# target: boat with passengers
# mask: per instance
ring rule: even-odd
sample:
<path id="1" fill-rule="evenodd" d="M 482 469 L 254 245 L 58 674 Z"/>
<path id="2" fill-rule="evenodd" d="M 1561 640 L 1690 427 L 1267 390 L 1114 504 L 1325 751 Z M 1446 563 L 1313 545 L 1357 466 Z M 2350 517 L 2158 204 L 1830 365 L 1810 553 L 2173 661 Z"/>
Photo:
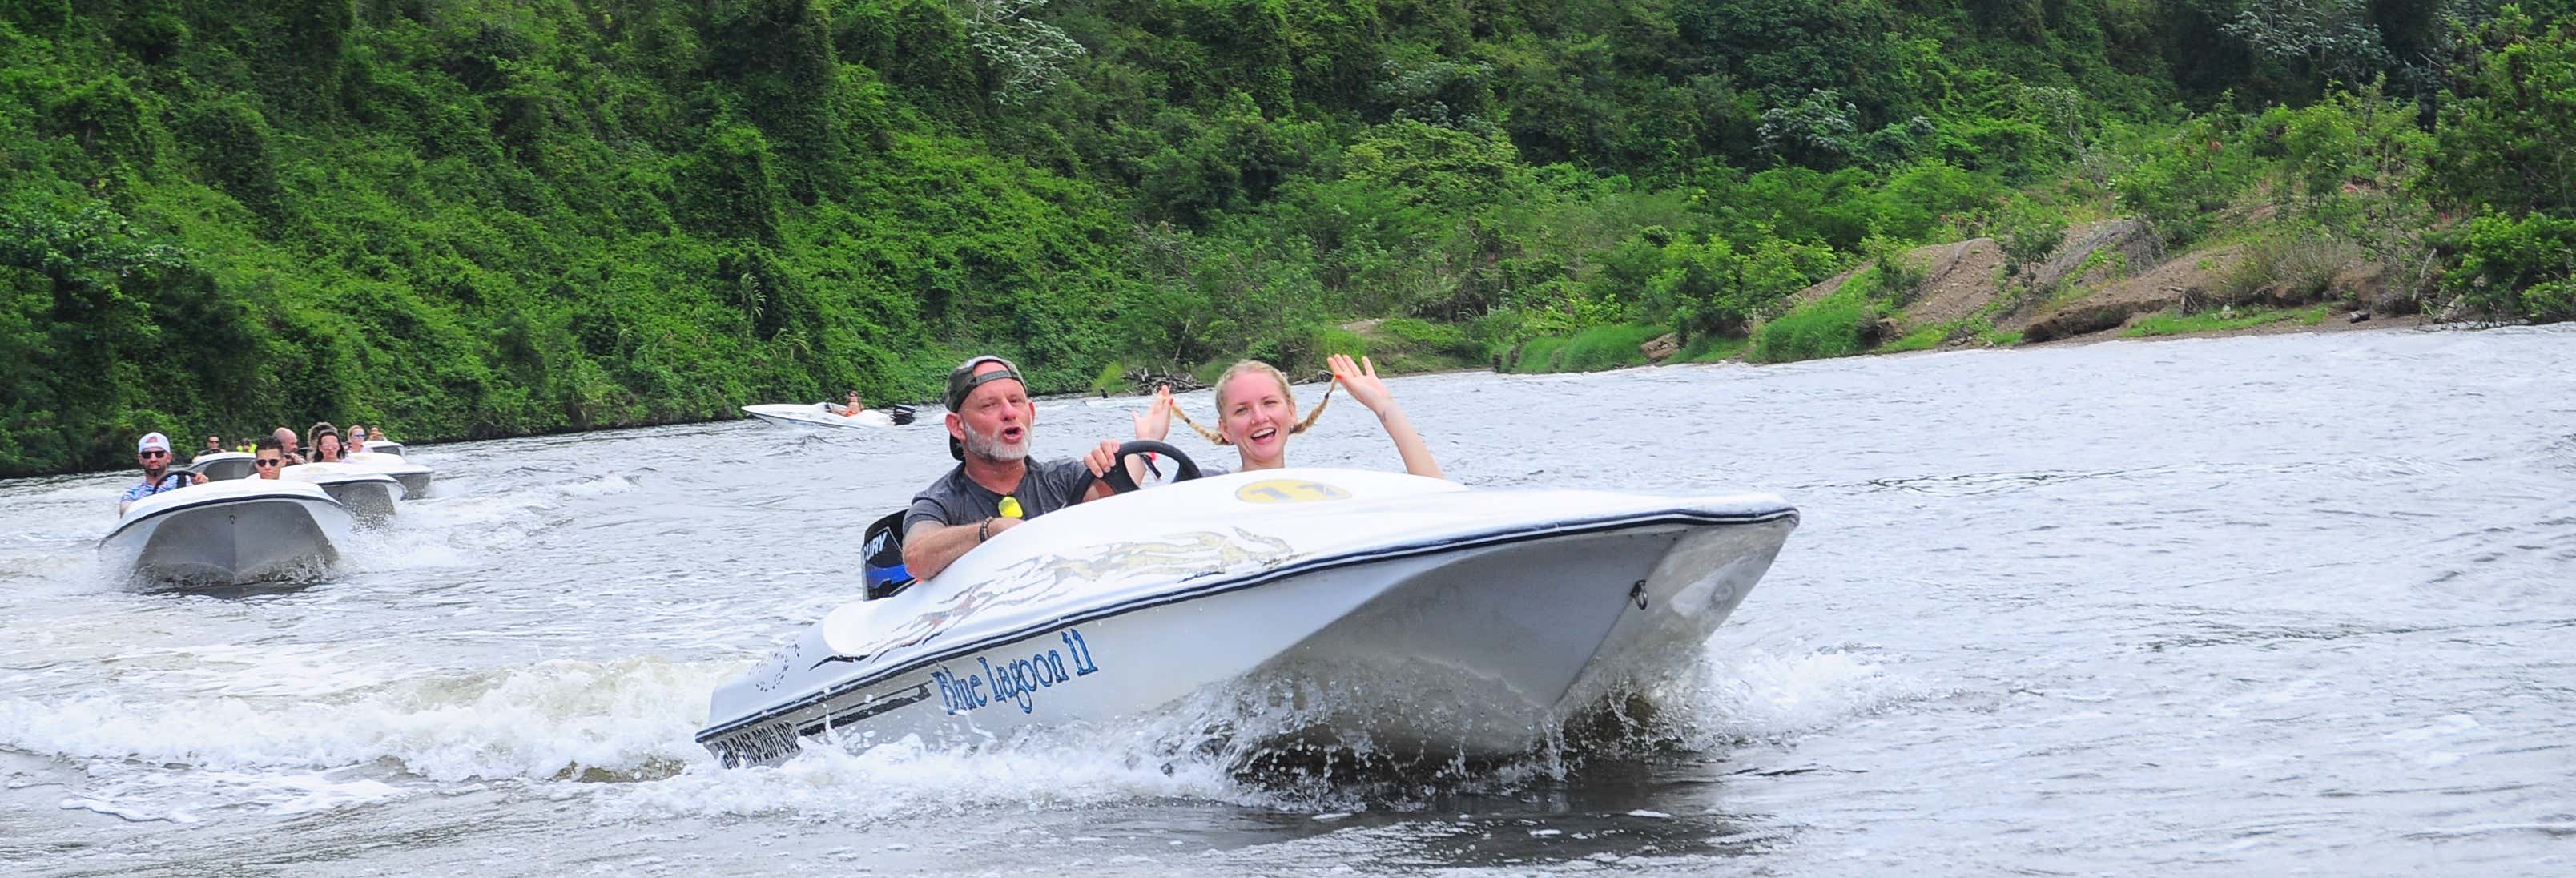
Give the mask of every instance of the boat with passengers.
<path id="1" fill-rule="evenodd" d="M 1477 490 L 1436 478 L 1328 468 L 1269 469 L 1200 479 L 1185 454 L 1161 442 L 1122 445 L 1121 456 L 1155 451 L 1177 467 L 1176 482 L 1140 493 L 1114 468 L 1119 494 L 1028 520 L 918 583 L 904 575 L 895 515 L 868 530 L 869 597 L 834 610 L 712 694 L 708 724 L 696 737 L 728 766 L 776 762 L 819 740 L 852 747 L 917 735 L 932 741 L 977 741 L 1027 728 L 1144 716 L 1209 687 L 1278 681 L 1319 689 L 1329 706 L 1322 729 L 1338 740 L 1367 740 L 1380 752 L 1478 757 L 1519 753 L 1618 693 L 1683 667 L 1765 573 L 1799 519 L 1796 510 L 1774 494 L 1677 497 L 1580 490 Z"/>

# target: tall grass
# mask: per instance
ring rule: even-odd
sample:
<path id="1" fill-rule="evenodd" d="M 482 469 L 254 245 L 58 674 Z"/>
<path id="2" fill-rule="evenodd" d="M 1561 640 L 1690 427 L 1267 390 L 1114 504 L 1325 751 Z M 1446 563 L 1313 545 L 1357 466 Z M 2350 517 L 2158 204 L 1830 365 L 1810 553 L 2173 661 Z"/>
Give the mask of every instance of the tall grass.
<path id="1" fill-rule="evenodd" d="M 2138 338 L 2233 330 L 2290 321 L 2312 326 L 2323 321 L 2329 310 L 2325 305 L 2301 310 L 2283 311 L 2256 308 L 2227 313 L 2208 311 L 2190 315 L 2156 314 L 2141 317 L 2122 333 L 2122 337 Z"/>
<path id="2" fill-rule="evenodd" d="M 1862 330 L 1876 315 L 1875 307 L 1860 291 L 1857 284 L 1846 284 L 1844 288 L 1821 299 L 1805 304 L 1786 314 L 1761 326 L 1752 340 L 1746 359 L 1760 363 L 1777 363 L 1820 358 L 1856 355 L 1866 350 Z"/>
<path id="3" fill-rule="evenodd" d="M 1940 324 L 1920 327 L 1900 338 L 1880 346 L 1875 353 L 1895 353 L 1930 349 L 1938 346 L 1947 339 L 1953 328 L 1947 324 Z"/>
<path id="4" fill-rule="evenodd" d="M 1558 368 L 1563 371 L 1595 371 L 1642 365 L 1649 363 L 1641 349 L 1643 344 L 1670 331 L 1664 327 L 1623 324 L 1593 327 L 1579 332 L 1569 340 L 1558 356 Z"/>
<path id="5" fill-rule="evenodd" d="M 1741 357 L 1749 343 L 1749 339 L 1726 336 L 1704 334 L 1695 338 L 1680 351 L 1674 359 L 1686 362 L 1698 363 L 1717 362 L 1732 360 Z"/>

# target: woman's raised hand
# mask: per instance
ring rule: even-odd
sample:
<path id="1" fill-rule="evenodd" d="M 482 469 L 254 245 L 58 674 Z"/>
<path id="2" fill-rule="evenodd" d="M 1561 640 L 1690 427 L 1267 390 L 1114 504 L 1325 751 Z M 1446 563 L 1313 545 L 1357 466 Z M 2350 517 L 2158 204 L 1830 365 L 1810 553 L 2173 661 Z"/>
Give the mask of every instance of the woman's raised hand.
<path id="1" fill-rule="evenodd" d="M 1335 354 L 1328 357 L 1328 365 L 1334 377 L 1347 389 L 1351 396 L 1373 412 L 1383 415 L 1386 406 L 1392 402 L 1391 392 L 1376 374 L 1373 363 L 1366 358 L 1356 361 L 1347 355 Z"/>
<path id="2" fill-rule="evenodd" d="M 1135 423 L 1135 435 L 1138 439 L 1162 441 L 1168 437 L 1172 416 L 1176 403 L 1168 385 L 1158 385 L 1154 399 L 1146 410 L 1133 415 Z"/>

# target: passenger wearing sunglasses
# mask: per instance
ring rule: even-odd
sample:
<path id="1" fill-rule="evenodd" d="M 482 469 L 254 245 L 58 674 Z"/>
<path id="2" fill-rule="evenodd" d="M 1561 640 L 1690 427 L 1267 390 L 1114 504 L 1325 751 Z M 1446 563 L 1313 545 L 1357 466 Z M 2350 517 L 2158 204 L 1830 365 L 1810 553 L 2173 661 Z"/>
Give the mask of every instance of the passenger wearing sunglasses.
<path id="1" fill-rule="evenodd" d="M 121 514 L 134 502 L 145 497 L 187 486 L 204 483 L 204 476 L 192 473 L 174 473 L 169 471 L 172 456 L 170 443 L 162 433 L 153 432 L 145 434 L 137 443 L 137 461 L 143 472 L 143 481 L 125 490 L 119 508 Z"/>
<path id="2" fill-rule="evenodd" d="M 277 479 L 285 464 L 281 443 L 273 436 L 259 438 L 255 444 L 254 459 L 255 474 L 259 479 Z"/>
<path id="3" fill-rule="evenodd" d="M 310 456 L 306 462 L 341 462 L 342 444 L 336 428 L 328 422 L 316 422 L 305 435 L 313 444 Z"/>

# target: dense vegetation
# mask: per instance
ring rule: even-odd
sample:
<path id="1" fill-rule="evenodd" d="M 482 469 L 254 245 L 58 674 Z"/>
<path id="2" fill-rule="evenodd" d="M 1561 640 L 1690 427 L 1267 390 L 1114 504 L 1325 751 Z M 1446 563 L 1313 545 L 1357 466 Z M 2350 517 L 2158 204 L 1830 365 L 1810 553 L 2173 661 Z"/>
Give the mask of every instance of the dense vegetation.
<path id="1" fill-rule="evenodd" d="M 1837 353 L 1842 336 L 1778 318 L 1787 294 L 1909 243 L 1988 233 L 2043 253 L 2070 220 L 2141 216 L 2174 243 L 2261 227 L 2284 253 L 2321 240 L 2414 269 L 2424 302 L 2494 319 L 2576 318 L 2576 18 L 2570 1 L 2398 3 L 2369 0 L 748 0 L 100 0 L 0 0 L 0 476 L 109 465 L 141 430 L 235 434 L 322 417 L 386 424 L 402 439 L 485 436 L 726 416 L 735 405 L 860 389 L 872 398 L 922 398 L 965 351 L 1016 354 L 1044 390 L 1076 390 L 1135 368 L 1187 371 L 1249 354 L 1305 369 L 1329 351 L 1366 348 L 1411 362 L 1582 368 L 1672 328 L 1693 357 Z M 1838 292 L 1831 321 L 1865 318 L 1871 301 Z"/>

